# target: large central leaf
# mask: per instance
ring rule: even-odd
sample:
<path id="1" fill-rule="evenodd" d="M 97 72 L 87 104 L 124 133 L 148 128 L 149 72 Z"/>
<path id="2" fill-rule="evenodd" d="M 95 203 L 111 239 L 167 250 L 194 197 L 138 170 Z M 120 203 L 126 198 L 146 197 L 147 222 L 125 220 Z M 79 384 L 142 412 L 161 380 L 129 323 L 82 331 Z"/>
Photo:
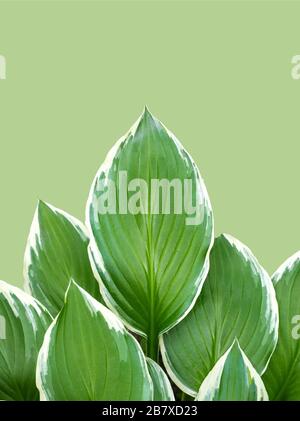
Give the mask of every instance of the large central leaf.
<path id="1" fill-rule="evenodd" d="M 164 335 L 161 342 L 164 361 L 171 376 L 178 386 L 188 394 L 195 395 L 201 383 L 217 361 L 231 345 L 236 337 L 243 350 L 258 373 L 262 374 L 265 369 L 276 344 L 278 333 L 278 309 L 273 286 L 269 277 L 248 248 L 232 237 L 227 235 L 222 235 L 216 239 L 210 257 L 210 270 L 200 295 L 193 309 L 183 321 Z"/>
<path id="2" fill-rule="evenodd" d="M 176 138 L 155 118 L 146 109 L 141 117 L 125 137 L 121 138 L 109 154 L 105 162 L 100 168 L 93 184 L 87 208 L 87 223 L 92 233 L 91 246 L 91 254 L 101 278 L 101 291 L 107 304 L 118 313 L 133 330 L 152 338 L 176 324 L 190 309 L 199 292 L 208 269 L 208 254 L 212 239 L 212 214 L 208 197 L 205 187 L 194 162 Z M 160 189 L 155 189 L 157 181 L 163 181 Z M 192 209 L 191 205 L 197 205 L 197 211 Z"/>

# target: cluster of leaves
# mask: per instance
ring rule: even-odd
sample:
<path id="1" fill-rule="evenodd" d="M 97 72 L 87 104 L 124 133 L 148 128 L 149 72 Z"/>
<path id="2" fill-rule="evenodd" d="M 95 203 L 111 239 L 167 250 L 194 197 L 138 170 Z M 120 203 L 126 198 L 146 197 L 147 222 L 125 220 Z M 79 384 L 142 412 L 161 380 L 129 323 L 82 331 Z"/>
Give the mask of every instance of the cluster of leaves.
<path id="1" fill-rule="evenodd" d="M 30 232 L 25 255 L 24 276 L 27 293 L 4 282 L 0 282 L 0 314 L 5 322 L 5 338 L 0 339 L 0 400 L 173 400 L 182 393 L 185 400 L 300 400 L 300 342 L 293 337 L 291 321 L 300 311 L 300 252 L 288 259 L 271 279 L 248 248 L 230 235 L 222 235 L 214 240 L 212 211 L 206 189 L 195 164 L 179 142 L 160 122 L 146 110 L 139 120 L 112 150 L 96 175 L 88 200 L 86 228 L 80 221 L 44 202 L 39 202 Z M 104 214 L 99 211 L 99 196 L 101 188 L 112 180 L 118 184 L 119 171 L 126 171 L 131 179 L 142 179 L 150 184 L 152 179 L 191 179 L 203 210 L 203 217 L 199 225 L 186 225 L 186 213 L 178 214 L 128 213 Z"/>

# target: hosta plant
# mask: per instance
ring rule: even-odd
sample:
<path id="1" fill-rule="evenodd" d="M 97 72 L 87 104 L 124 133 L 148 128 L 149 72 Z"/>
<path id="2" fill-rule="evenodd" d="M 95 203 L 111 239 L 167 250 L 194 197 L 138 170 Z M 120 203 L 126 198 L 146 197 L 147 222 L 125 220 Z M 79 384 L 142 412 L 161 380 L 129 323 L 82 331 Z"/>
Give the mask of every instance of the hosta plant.
<path id="1" fill-rule="evenodd" d="M 32 224 L 25 253 L 24 266 L 25 292 L 4 282 L 0 282 L 0 400 L 138 400 L 155 401 L 192 400 L 300 400 L 300 315 L 300 302 L 297 298 L 300 287 L 300 254 L 295 254 L 270 278 L 249 249 L 231 235 L 222 235 L 214 240 L 212 210 L 205 186 L 195 162 L 172 133 L 146 109 L 130 131 L 117 142 L 96 174 L 87 202 L 85 224 L 52 205 L 39 201 Z"/>

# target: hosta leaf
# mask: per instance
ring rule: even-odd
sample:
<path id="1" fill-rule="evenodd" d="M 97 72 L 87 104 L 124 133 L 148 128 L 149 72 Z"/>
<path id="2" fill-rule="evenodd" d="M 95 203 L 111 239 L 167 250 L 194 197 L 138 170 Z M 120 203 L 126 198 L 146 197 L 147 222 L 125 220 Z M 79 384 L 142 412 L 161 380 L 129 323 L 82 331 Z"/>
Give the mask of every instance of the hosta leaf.
<path id="1" fill-rule="evenodd" d="M 238 341 L 237 340 L 219 360 L 204 380 L 200 387 L 196 400 L 203 401 L 268 401 L 268 396 L 265 387 L 260 377 L 245 354 L 239 346 Z"/>
<path id="2" fill-rule="evenodd" d="M 85 228 L 81 222 L 64 212 L 52 206 L 40 201 L 38 205 L 30 232 L 25 254 L 24 274 L 25 278 L 25 286 L 32 294 L 36 298 L 47 307 L 53 316 L 59 312 L 63 304 L 65 293 L 71 278 L 75 279 L 78 283 L 97 299 L 100 299 L 99 285 L 93 275 L 89 260 L 87 249 L 89 241 Z"/>
<path id="3" fill-rule="evenodd" d="M 154 117 L 146 110 L 138 121 L 110 152 L 104 164 L 100 167 L 92 187 L 87 207 L 87 223 L 92 233 L 91 244 L 91 253 L 102 280 L 102 294 L 108 306 L 116 311 L 133 330 L 152 338 L 176 324 L 190 309 L 199 292 L 208 269 L 208 253 L 212 239 L 212 214 L 208 197 L 205 187 L 194 162 L 176 138 Z M 198 207 L 198 220 L 183 203 L 184 191 L 189 203 L 191 198 Z M 164 180 L 165 186 L 174 182 L 173 187 L 164 194 L 156 191 L 157 180 Z M 149 355 L 155 357 L 150 349 Z M 188 196 L 192 191 L 194 197 Z"/>
<path id="4" fill-rule="evenodd" d="M 300 400 L 300 252 L 297 252 L 286 261 L 275 273 L 272 278 L 276 293 L 279 309 L 279 334 L 278 343 L 263 378 L 271 400 Z"/>
<path id="5" fill-rule="evenodd" d="M 162 355 L 169 374 L 178 386 L 187 393 L 193 396 L 197 393 L 200 385 L 208 373 L 237 337 L 242 348 L 253 365 L 260 375 L 263 373 L 276 344 L 278 333 L 278 309 L 273 286 L 269 277 L 259 264 L 249 249 L 233 237 L 226 235 L 222 235 L 216 239 L 211 253 L 210 262 L 210 270 L 200 295 L 193 309 L 181 323 L 162 337 L 161 341 Z"/>
<path id="6" fill-rule="evenodd" d="M 0 280 L 0 400 L 38 400 L 39 395 L 35 383 L 35 372 L 38 353 L 46 331 L 52 319 L 47 310 L 32 297 L 28 295 L 21 290 Z"/>
<path id="7" fill-rule="evenodd" d="M 151 359 L 147 357 L 147 364 L 150 375 L 153 383 L 154 390 L 153 401 L 174 401 L 175 399 L 173 391 L 171 385 L 167 376 L 161 367 L 155 362 Z"/>
<path id="8" fill-rule="evenodd" d="M 38 358 L 37 369 L 37 384 L 39 388 L 41 400 L 151 400 L 153 396 L 153 386 L 141 348 L 133 336 L 126 331 L 123 325 L 115 315 L 72 281 L 66 295 L 65 305 L 48 330 Z"/>

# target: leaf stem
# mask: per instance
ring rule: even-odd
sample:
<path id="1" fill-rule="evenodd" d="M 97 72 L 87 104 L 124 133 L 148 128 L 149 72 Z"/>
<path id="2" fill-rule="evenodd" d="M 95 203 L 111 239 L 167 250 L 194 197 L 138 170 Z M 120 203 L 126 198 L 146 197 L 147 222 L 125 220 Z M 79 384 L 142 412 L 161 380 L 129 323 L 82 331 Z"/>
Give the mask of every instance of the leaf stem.
<path id="1" fill-rule="evenodd" d="M 155 329 L 151 329 L 149 335 L 148 334 L 147 349 L 147 356 L 156 362 L 158 362 L 159 354 L 158 340 L 158 336 Z"/>

